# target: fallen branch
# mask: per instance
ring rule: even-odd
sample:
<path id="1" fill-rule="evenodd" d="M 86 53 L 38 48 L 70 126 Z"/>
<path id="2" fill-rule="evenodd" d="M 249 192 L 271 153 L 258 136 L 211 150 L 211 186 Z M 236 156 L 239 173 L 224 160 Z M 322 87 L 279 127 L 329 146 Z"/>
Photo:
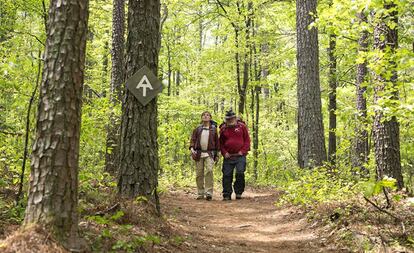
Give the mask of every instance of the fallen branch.
<path id="1" fill-rule="evenodd" d="M 403 220 L 395 215 L 384 209 L 380 207 L 366 197 L 364 195 L 364 199 L 378 210 L 392 217 L 397 220 L 397 221 L 402 222 Z"/>
<path id="2" fill-rule="evenodd" d="M 95 215 L 96 216 L 104 216 L 105 214 L 114 212 L 120 209 L 120 203 L 117 203 L 111 207 L 109 207 L 109 208 L 102 211 L 97 212 Z"/>

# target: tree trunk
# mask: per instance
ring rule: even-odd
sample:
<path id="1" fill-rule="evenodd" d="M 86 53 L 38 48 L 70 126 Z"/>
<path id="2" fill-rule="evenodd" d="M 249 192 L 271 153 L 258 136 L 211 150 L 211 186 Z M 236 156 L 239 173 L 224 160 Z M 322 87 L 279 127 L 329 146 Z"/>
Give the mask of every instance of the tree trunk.
<path id="1" fill-rule="evenodd" d="M 243 70 L 243 81 L 240 91 L 239 89 L 239 94 L 238 113 L 243 116 L 244 112 L 246 101 L 247 88 L 249 75 L 249 64 L 247 58 L 247 56 L 244 57 Z"/>
<path id="2" fill-rule="evenodd" d="M 309 29 L 309 25 L 315 20 L 311 13 L 316 13 L 317 0 L 297 0 L 296 4 L 297 18 L 297 67 L 298 85 L 297 89 L 298 109 L 298 163 L 301 168 L 319 166 L 326 160 L 326 152 L 321 107 L 321 93 L 320 88 L 319 65 L 318 32 L 316 28 Z"/>
<path id="3" fill-rule="evenodd" d="M 145 106 L 141 105 L 131 92 L 126 91 L 126 97 L 123 106 L 123 110 L 121 128 L 121 153 L 120 172 L 118 186 L 119 193 L 123 196 L 129 198 L 133 198 L 139 196 L 145 196 L 158 204 L 158 200 L 156 189 L 158 181 L 157 174 L 159 170 L 159 163 L 157 137 L 157 98 L 154 99 Z M 126 77 L 128 78 L 145 65 L 157 76 L 159 48 L 160 48 L 160 35 L 159 31 L 160 19 L 160 0 L 138 0 L 129 2 L 128 21 L 127 53 L 126 64 Z"/>
<path id="4" fill-rule="evenodd" d="M 77 210 L 78 194 L 78 166 L 82 95 L 84 76 L 86 38 L 88 15 L 88 0 L 53 0 L 50 4 L 42 83 L 40 93 L 35 140 L 33 147 L 29 193 L 24 224 L 38 223 L 44 226 L 66 247 L 72 249 L 78 249 L 78 214 Z"/>
<path id="5" fill-rule="evenodd" d="M 254 159 L 253 164 L 253 172 L 254 180 L 257 181 L 258 177 L 258 157 L 259 151 L 258 153 L 259 135 L 259 108 L 260 96 L 261 86 L 257 83 L 261 81 L 261 76 L 259 68 L 259 62 L 257 49 L 256 42 L 253 42 L 252 48 L 253 60 L 253 76 L 252 80 L 256 81 L 256 85 L 252 91 L 252 114 L 253 134 L 253 155 Z M 255 38 L 258 27 L 257 23 L 253 20 L 253 26 L 252 24 L 253 30 L 253 38 Z M 268 76 L 263 76 L 264 81 Z"/>
<path id="6" fill-rule="evenodd" d="M 105 171 L 115 175 L 119 169 L 120 137 L 120 117 L 114 113 L 114 108 L 122 102 L 122 85 L 124 81 L 124 56 L 125 42 L 124 38 L 125 28 L 125 0 L 114 0 L 113 5 L 112 41 L 112 61 L 111 84 L 111 108 L 110 121 L 107 128 L 106 154 L 105 157 Z"/>
<path id="7" fill-rule="evenodd" d="M 329 104 L 328 108 L 329 112 L 329 128 L 328 151 L 328 160 L 331 165 L 335 167 L 336 159 L 336 149 L 337 151 L 336 134 L 337 120 L 336 116 L 337 104 L 336 98 L 337 80 L 337 75 L 336 70 L 337 66 L 337 62 L 335 54 L 336 48 L 336 35 L 330 33 L 329 38 L 329 46 L 328 50 L 329 64 Z"/>
<path id="8" fill-rule="evenodd" d="M 367 120 L 367 111 L 366 88 L 365 81 L 367 74 L 367 62 L 365 61 L 357 65 L 356 88 L 356 110 L 357 108 L 356 122 L 355 135 L 353 147 L 354 147 L 354 153 L 352 156 L 352 163 L 354 168 L 359 168 L 360 172 L 364 174 L 368 172 L 364 165 L 368 161 L 369 149 L 368 141 Z M 368 48 L 368 33 L 365 29 L 361 34 L 361 36 L 358 41 L 359 49 L 362 52 L 367 52 Z M 362 12 L 357 15 L 361 22 L 366 22 L 367 20 L 366 16 Z"/>
<path id="9" fill-rule="evenodd" d="M 168 73 L 168 84 L 167 95 L 170 96 L 171 96 L 171 92 L 172 74 L 171 54 L 171 50 L 169 45 L 166 46 L 167 52 L 167 66 L 168 70 L 167 75 Z"/>
<path id="10" fill-rule="evenodd" d="M 373 72 L 375 82 L 374 91 L 374 104 L 379 105 L 379 101 L 383 99 L 390 99 L 386 96 L 391 96 L 390 100 L 398 100 L 398 94 L 396 85 L 397 79 L 396 62 L 394 61 L 395 55 L 395 51 L 398 46 L 398 36 L 397 31 L 398 23 L 397 10 L 390 11 L 390 9 L 397 8 L 393 2 L 384 6 L 390 13 L 381 15 L 379 23 L 374 27 L 374 48 L 384 53 L 381 60 L 384 62 L 382 68 L 381 73 Z M 386 176 L 392 177 L 397 180 L 397 185 L 399 189 L 403 189 L 403 179 L 401 169 L 399 129 L 399 124 L 395 115 L 385 115 L 382 109 L 376 109 L 373 128 L 374 146 L 375 152 L 377 176 L 379 180 Z M 395 28 L 389 28 L 389 23 L 395 24 Z M 383 74 L 392 73 L 391 77 L 387 77 Z"/>
<path id="11" fill-rule="evenodd" d="M 124 81 L 125 73 L 124 59 L 125 41 L 124 37 L 125 31 L 125 0 L 114 0 L 113 11 L 112 36 L 112 61 L 111 84 L 111 98 L 112 102 L 117 104 L 122 102 L 123 91 L 123 87 L 122 85 Z"/>
<path id="12" fill-rule="evenodd" d="M 264 80 L 266 80 L 268 75 L 269 75 L 269 70 L 268 63 L 265 63 L 263 67 L 261 69 L 261 78 Z M 266 57 L 269 53 L 269 46 L 266 42 L 261 45 L 261 50 L 262 54 L 266 55 Z M 263 92 L 263 97 L 266 99 L 270 97 L 270 89 L 267 87 L 263 87 L 261 91 L 262 94 Z"/>
<path id="13" fill-rule="evenodd" d="M 102 66 L 102 86 L 105 87 L 107 86 L 108 65 L 109 61 L 108 53 L 109 49 L 109 42 L 110 41 L 106 40 L 103 47 L 104 51 Z M 108 31 L 104 34 L 107 36 L 109 32 Z M 105 90 L 103 93 L 105 97 Z"/>
<path id="14" fill-rule="evenodd" d="M 202 10 L 201 8 L 198 12 L 199 18 L 199 52 L 201 52 L 203 48 L 203 31 L 204 27 L 203 24 L 203 20 L 202 15 L 203 17 Z M 199 7 L 202 8 L 202 6 Z"/>
<path id="15" fill-rule="evenodd" d="M 247 9 L 247 17 L 245 17 L 245 45 L 243 61 L 243 80 L 242 84 L 238 86 L 239 98 L 238 109 L 239 115 L 243 115 L 245 110 L 246 104 L 246 100 L 247 88 L 249 80 L 249 53 L 251 45 L 250 44 L 250 36 L 252 24 L 253 7 L 253 3 L 249 1 Z M 239 14 L 240 15 L 244 15 L 241 13 L 239 1 L 237 3 Z"/>
<path id="16" fill-rule="evenodd" d="M 236 52 L 234 57 L 235 57 L 236 70 L 236 74 L 237 90 L 238 94 L 242 93 L 241 92 L 241 80 L 240 61 L 240 56 L 239 52 L 240 48 L 239 35 L 239 28 L 236 26 L 232 26 L 234 27 L 235 35 L 235 42 Z"/>
<path id="17" fill-rule="evenodd" d="M 258 153 L 259 135 L 259 113 L 260 105 L 259 107 L 260 99 L 260 94 L 261 88 L 259 87 L 255 87 L 255 120 L 254 124 L 255 126 L 254 130 L 253 147 L 253 152 L 254 162 L 253 167 L 254 165 L 254 179 L 257 180 L 258 176 L 258 157 L 259 151 Z"/>
<path id="18" fill-rule="evenodd" d="M 177 71 L 176 74 L 176 96 L 180 96 L 179 95 L 181 80 L 181 75 L 180 71 Z"/>

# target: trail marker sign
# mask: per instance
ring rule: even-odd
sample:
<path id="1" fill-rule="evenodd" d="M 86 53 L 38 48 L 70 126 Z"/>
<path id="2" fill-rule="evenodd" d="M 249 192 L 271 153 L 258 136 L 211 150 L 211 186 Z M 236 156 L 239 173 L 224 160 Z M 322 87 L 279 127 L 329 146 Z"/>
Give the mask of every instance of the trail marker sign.
<path id="1" fill-rule="evenodd" d="M 145 66 L 140 69 L 126 81 L 126 86 L 128 90 L 132 93 L 143 106 L 147 104 L 159 94 L 162 91 L 163 87 L 161 83 L 158 79 L 148 67 Z"/>

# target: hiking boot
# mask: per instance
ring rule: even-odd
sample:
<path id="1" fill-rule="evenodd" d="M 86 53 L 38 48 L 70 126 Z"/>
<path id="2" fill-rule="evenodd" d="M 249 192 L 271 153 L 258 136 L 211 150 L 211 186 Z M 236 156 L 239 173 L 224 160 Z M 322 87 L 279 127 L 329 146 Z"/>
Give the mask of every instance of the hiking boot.
<path id="1" fill-rule="evenodd" d="M 206 198 L 207 201 L 211 201 L 212 200 L 212 196 L 211 195 L 207 195 Z"/>
<path id="2" fill-rule="evenodd" d="M 236 194 L 236 199 L 242 199 L 242 195 L 240 194 Z"/>
<path id="3" fill-rule="evenodd" d="M 202 195 L 198 195 L 196 199 L 196 200 L 200 200 L 204 199 L 204 196 Z"/>
<path id="4" fill-rule="evenodd" d="M 223 201 L 230 201 L 231 199 L 231 197 L 229 196 L 223 196 Z"/>

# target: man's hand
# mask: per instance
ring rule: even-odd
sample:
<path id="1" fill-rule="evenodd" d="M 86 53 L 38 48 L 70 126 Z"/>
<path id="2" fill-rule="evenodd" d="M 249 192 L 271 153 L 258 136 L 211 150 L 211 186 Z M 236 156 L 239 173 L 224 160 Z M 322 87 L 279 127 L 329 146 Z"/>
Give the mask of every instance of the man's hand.
<path id="1" fill-rule="evenodd" d="M 196 152 L 192 147 L 191 150 L 192 154 L 194 154 L 195 156 Z"/>
<path id="2" fill-rule="evenodd" d="M 240 150 L 238 153 L 239 156 L 243 156 L 243 154 Z"/>
<path id="3" fill-rule="evenodd" d="M 229 159 L 231 157 L 229 153 L 225 153 L 224 157 L 227 159 Z"/>

